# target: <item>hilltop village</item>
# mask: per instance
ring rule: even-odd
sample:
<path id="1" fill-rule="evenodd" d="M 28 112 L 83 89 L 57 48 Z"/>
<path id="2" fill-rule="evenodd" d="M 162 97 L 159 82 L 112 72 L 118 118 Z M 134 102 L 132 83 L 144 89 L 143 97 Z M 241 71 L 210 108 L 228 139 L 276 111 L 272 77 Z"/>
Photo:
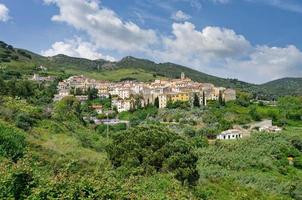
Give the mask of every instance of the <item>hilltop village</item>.
<path id="1" fill-rule="evenodd" d="M 82 75 L 80 76 L 72 76 L 58 84 L 58 94 L 55 94 L 54 101 L 58 101 L 67 96 L 75 96 L 79 101 L 84 102 L 88 100 L 87 90 L 95 90 L 99 98 L 111 98 L 111 103 L 112 109 L 114 108 L 119 112 L 134 110 L 139 107 L 145 107 L 150 104 L 155 105 L 156 103 L 159 108 L 166 108 L 169 103 L 182 102 L 187 102 L 191 104 L 193 103 L 194 99 L 198 99 L 200 105 L 207 105 L 207 100 L 222 100 L 226 102 L 236 99 L 236 91 L 233 89 L 229 89 L 221 87 L 216 87 L 212 84 L 208 83 L 200 83 L 192 81 L 190 78 L 186 77 L 184 73 L 181 73 L 180 79 L 171 79 L 157 80 L 149 83 L 133 81 L 114 82 L 102 81 L 87 78 Z"/>
<path id="2" fill-rule="evenodd" d="M 182 72 L 179 79 L 161 79 L 150 82 L 140 82 L 131 80 L 118 82 L 113 82 L 90 79 L 82 75 L 78 76 L 72 76 L 58 83 L 57 89 L 57 93 L 54 97 L 53 101 L 60 101 L 65 97 L 72 96 L 84 103 L 93 99 L 106 100 L 110 103 L 110 107 L 106 106 L 99 102 L 92 101 L 90 106 L 98 115 L 102 116 L 107 115 L 107 119 L 99 119 L 93 116 L 89 116 L 82 118 L 86 121 L 92 120 L 96 124 L 106 124 L 115 125 L 121 123 L 129 124 L 129 121 L 122 121 L 117 118 L 108 119 L 108 115 L 115 113 L 120 113 L 128 111 L 132 111 L 152 105 L 162 109 L 174 104 L 178 107 L 183 104 L 187 107 L 194 107 L 196 103 L 200 106 L 207 106 L 207 101 L 218 101 L 222 103 L 236 100 L 236 90 L 222 87 L 218 87 L 209 83 L 201 83 L 193 81 Z M 278 132 L 283 129 L 273 125 L 272 120 L 265 120 L 259 123 L 244 124 L 250 128 L 244 128 L 244 126 L 235 125 L 233 128 L 226 130 L 217 135 L 216 138 L 222 140 L 229 140 L 238 139 L 249 136 L 255 130 L 270 132 Z M 31 80 L 46 82 L 52 81 L 52 77 L 41 77 L 35 74 Z"/>

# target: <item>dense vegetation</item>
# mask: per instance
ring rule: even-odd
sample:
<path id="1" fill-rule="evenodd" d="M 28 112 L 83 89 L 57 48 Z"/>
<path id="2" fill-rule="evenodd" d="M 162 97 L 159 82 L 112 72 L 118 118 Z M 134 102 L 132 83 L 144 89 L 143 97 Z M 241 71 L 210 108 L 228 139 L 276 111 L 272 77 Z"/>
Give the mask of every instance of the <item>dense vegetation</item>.
<path id="1" fill-rule="evenodd" d="M 128 129 L 123 125 L 109 127 L 109 135 L 105 134 L 107 128 L 102 125 L 96 126 L 83 121 L 81 117 L 90 112 L 85 104 L 81 104 L 74 98 L 68 97 L 54 104 L 46 102 L 35 104 L 28 95 L 15 96 L 9 93 L 1 95 L 0 114 L 0 199 L 20 199 L 139 199 L 302 199 L 302 183 L 302 125 L 301 121 L 302 107 L 302 99 L 295 97 L 280 98 L 276 106 L 252 103 L 246 94 L 241 94 L 237 101 L 222 105 L 217 102 L 209 102 L 209 107 L 173 107 L 160 110 L 153 106 L 135 111 L 120 113 L 119 118 L 129 120 L 132 128 Z M 261 119 L 272 118 L 275 123 L 283 122 L 284 130 L 281 134 L 254 133 L 250 138 L 229 142 L 217 141 L 209 145 L 207 139 L 234 124 L 247 124 L 254 121 L 254 114 Z M 292 165 L 288 158 L 294 159 Z M 45 85 L 44 91 L 50 87 Z"/>
<path id="2" fill-rule="evenodd" d="M 252 93 L 238 92 L 237 100 L 232 102 L 209 102 L 206 107 L 196 102 L 192 108 L 190 104 L 180 102 L 170 103 L 167 109 L 157 109 L 158 105 L 152 105 L 127 112 L 117 113 L 113 112 L 107 117 L 130 121 L 129 124 L 105 125 L 97 125 L 84 117 L 92 116 L 102 120 L 108 116 L 95 113 L 90 106 L 94 104 L 102 104 L 107 111 L 111 108 L 110 99 L 97 99 L 94 90 L 89 91 L 89 102 L 82 104 L 75 98 L 69 96 L 58 102 L 52 102 L 57 82 L 70 74 L 62 71 L 37 69 L 35 62 L 39 61 L 47 63 L 56 62 L 59 66 L 63 59 L 67 70 L 78 73 L 77 63 L 82 59 L 69 61 L 69 57 L 44 58 L 26 51 L 23 53 L 1 42 L 1 48 L 11 52 L 0 51 L 8 61 L 1 61 L 0 82 L 0 199 L 171 199 L 302 199 L 302 97 L 290 96 L 279 97 L 276 102 L 257 101 Z M 236 125 L 246 127 L 263 119 L 272 119 L 274 124 L 283 128 L 282 133 L 260 133 L 256 131 L 249 137 L 233 141 L 217 141 L 213 140 L 217 134 Z M 138 77 L 149 80 L 166 74 L 161 72 L 151 73 L 147 68 L 142 71 L 132 70 L 128 65 L 136 60 L 128 57 L 122 66 L 118 67 L 119 72 L 128 74 L 127 79 Z M 39 83 L 28 80 L 29 74 L 37 73 L 56 76 L 56 81 L 52 83 Z M 94 76 L 112 71 L 106 71 L 94 72 L 96 66 L 81 72 Z M 84 60 L 82 64 L 87 66 L 91 62 L 105 62 Z M 75 66 L 71 69 L 67 66 L 70 61 Z M 114 75 L 114 79 L 118 80 L 123 76 Z M 18 59 L 13 60 L 13 55 L 17 55 Z M 112 70 L 115 66 L 106 66 Z M 154 67 L 156 64 L 148 63 Z"/>

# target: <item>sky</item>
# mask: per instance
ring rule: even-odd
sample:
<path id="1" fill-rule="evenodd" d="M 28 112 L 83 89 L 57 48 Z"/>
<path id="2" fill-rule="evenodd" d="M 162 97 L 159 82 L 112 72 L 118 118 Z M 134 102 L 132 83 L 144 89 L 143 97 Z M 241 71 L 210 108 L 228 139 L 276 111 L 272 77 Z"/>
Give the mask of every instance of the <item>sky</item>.
<path id="1" fill-rule="evenodd" d="M 209 74 L 226 78 L 234 78 L 252 83 L 262 83 L 285 77 L 302 77 L 302 0 L 296 0 L 158 0 L 0 0 L 0 40 L 19 48 L 27 49 L 45 56 L 51 56 L 60 54 L 91 59 L 104 59 L 112 61 L 117 61 L 126 56 L 131 56 L 148 59 L 157 62 L 171 62 L 189 67 Z"/>

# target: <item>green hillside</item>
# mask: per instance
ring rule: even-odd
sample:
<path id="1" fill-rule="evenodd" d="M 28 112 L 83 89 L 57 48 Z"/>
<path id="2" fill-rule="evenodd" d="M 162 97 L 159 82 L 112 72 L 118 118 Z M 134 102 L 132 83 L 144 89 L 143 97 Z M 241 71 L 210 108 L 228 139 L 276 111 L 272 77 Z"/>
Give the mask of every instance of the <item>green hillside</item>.
<path id="1" fill-rule="evenodd" d="M 187 76 L 196 81 L 213 83 L 213 84 L 221 86 L 239 88 L 243 88 L 249 86 L 250 84 L 231 79 L 225 79 L 213 76 L 182 66 L 171 63 L 162 63 L 158 64 L 148 60 L 131 57 L 127 57 L 118 62 L 111 62 L 103 60 L 91 60 L 80 58 L 75 58 L 63 55 L 59 55 L 51 57 L 44 57 L 34 53 L 25 50 L 17 49 L 1 41 L 0 52 L 0 57 L 6 58 L 0 62 L 2 66 L 6 66 L 12 70 L 18 70 L 27 73 L 31 73 L 36 68 L 41 65 L 49 69 L 51 72 L 56 71 L 58 72 L 63 71 L 73 74 L 85 74 L 93 77 L 97 79 L 106 79 L 118 81 L 123 78 L 137 78 L 138 80 L 147 81 L 154 79 L 158 76 L 162 77 L 175 78 L 179 77 L 181 72 L 185 72 Z M 109 74 L 115 74 L 113 78 L 106 75 Z M 125 77 L 125 71 L 127 71 L 126 76 L 128 77 Z M 18 57 L 16 60 L 14 56 Z"/>
<path id="2" fill-rule="evenodd" d="M 272 96 L 276 98 L 279 96 L 291 95 L 300 96 L 302 95 L 302 78 L 283 78 L 281 79 L 275 80 L 261 85 L 256 88 L 256 89 L 262 93 L 267 95 L 268 96 Z"/>
<path id="3" fill-rule="evenodd" d="M 74 97 L 67 97 L 58 102 L 52 102 L 53 97 L 56 92 L 57 81 L 50 83 L 39 83 L 27 80 L 26 74 L 38 73 L 65 77 L 72 74 L 83 74 L 90 77 L 115 81 L 127 78 L 147 81 L 160 77 L 178 77 L 182 70 L 196 81 L 211 82 L 227 86 L 232 80 L 218 78 L 180 66 L 172 64 L 157 64 L 150 61 L 128 57 L 115 64 L 100 60 L 93 61 L 60 55 L 48 58 L 23 50 L 15 49 L 1 42 L 0 97 L 0 199 L 151 199 L 193 199 L 245 200 L 264 199 L 302 199 L 302 97 L 285 97 L 278 99 L 276 106 L 253 103 L 248 95 L 240 94 L 236 101 L 223 103 L 211 102 L 205 107 L 191 107 L 185 104 L 162 109 L 152 105 L 129 112 L 113 113 L 111 117 L 129 121 L 129 126 L 123 123 L 114 125 L 95 124 L 86 117 L 104 118 L 91 109 L 91 105 L 100 104 L 110 108 L 110 99 L 103 100 L 93 97 L 85 103 L 81 103 Z M 250 137 L 231 141 L 207 140 L 235 125 L 247 126 L 262 119 L 272 119 L 273 123 L 284 129 L 279 133 L 266 133 L 254 132 Z M 261 87 L 242 84 L 255 91 Z M 38 69 L 40 65 L 46 66 L 48 70 Z"/>
<path id="4" fill-rule="evenodd" d="M 243 88 L 251 86 L 252 85 L 235 79 L 226 79 L 217 77 L 200 72 L 187 67 L 171 63 L 160 63 L 158 64 L 154 62 L 148 60 L 135 58 L 133 57 L 127 57 L 115 64 L 119 68 L 140 68 L 150 72 L 151 73 L 153 73 L 170 78 L 179 78 L 181 73 L 182 72 L 183 72 L 194 81 L 212 83 L 219 86 L 229 87 L 236 88 Z"/>
<path id="5" fill-rule="evenodd" d="M 64 55 L 58 55 L 51 57 L 45 57 L 26 50 L 15 48 L 3 42 L 0 42 L 0 68 L 9 73 L 31 74 L 39 72 L 38 67 L 42 65 L 48 69 L 47 74 L 65 76 L 82 74 L 95 79 L 103 80 L 118 81 L 128 79 L 142 81 L 151 81 L 159 77 L 178 78 L 181 72 L 183 72 L 194 81 L 212 83 L 218 86 L 233 88 L 253 93 L 255 97 L 259 97 L 265 99 L 271 99 L 287 95 L 295 95 L 302 96 L 302 91 L 301 86 L 302 78 L 286 78 L 277 80 L 260 85 L 251 84 L 235 79 L 225 79 L 203 73 L 187 67 L 171 63 L 157 63 L 144 59 L 140 59 L 128 56 L 117 62 L 111 62 L 103 60 L 92 60 L 80 58 L 75 58 Z"/>

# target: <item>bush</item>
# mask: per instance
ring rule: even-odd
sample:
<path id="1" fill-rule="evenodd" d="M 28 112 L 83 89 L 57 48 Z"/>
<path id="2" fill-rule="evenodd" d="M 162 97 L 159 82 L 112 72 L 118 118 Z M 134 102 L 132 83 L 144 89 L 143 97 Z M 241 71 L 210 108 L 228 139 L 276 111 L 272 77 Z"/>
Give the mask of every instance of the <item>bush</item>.
<path id="1" fill-rule="evenodd" d="M 0 155 L 13 160 L 15 162 L 20 158 L 23 156 L 25 150 L 26 144 L 25 139 L 25 135 L 19 131 L 13 128 L 9 127 L 1 123 L 0 124 Z"/>
<path id="2" fill-rule="evenodd" d="M 262 117 L 261 116 L 257 110 L 257 108 L 256 107 L 252 107 L 249 112 L 249 113 L 254 121 L 261 121 Z"/>
<path id="3" fill-rule="evenodd" d="M 299 169 L 302 169 L 302 156 L 298 157 L 296 157 L 294 161 L 294 166 Z"/>
<path id="4" fill-rule="evenodd" d="M 24 113 L 20 113 L 16 116 L 15 121 L 15 123 L 17 127 L 22 129 L 26 131 L 30 129 L 33 125 L 35 123 L 35 119 L 31 118 L 28 114 Z"/>
<path id="5" fill-rule="evenodd" d="M 199 148 L 208 147 L 209 145 L 207 138 L 203 136 L 197 136 L 191 139 L 191 145 L 196 148 Z"/>

